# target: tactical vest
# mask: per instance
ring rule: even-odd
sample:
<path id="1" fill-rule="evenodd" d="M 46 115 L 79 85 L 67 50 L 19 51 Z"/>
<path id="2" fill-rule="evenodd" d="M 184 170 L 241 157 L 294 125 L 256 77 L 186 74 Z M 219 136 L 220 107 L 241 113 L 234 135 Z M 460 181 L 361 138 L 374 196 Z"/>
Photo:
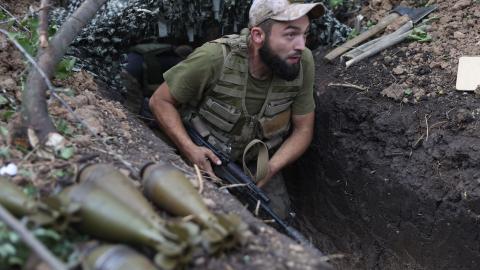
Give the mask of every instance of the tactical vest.
<path id="1" fill-rule="evenodd" d="M 212 90 L 207 90 L 197 108 L 191 110 L 187 117 L 201 135 L 208 138 L 209 142 L 236 161 L 240 161 L 246 147 L 253 139 L 259 139 L 266 143 L 268 150 L 274 149 L 281 144 L 290 127 L 291 105 L 302 87 L 303 81 L 303 68 L 300 69 L 299 76 L 291 82 L 272 76 L 264 103 L 259 113 L 252 115 L 247 111 L 246 105 L 247 83 L 249 75 L 246 36 L 242 35 L 230 35 L 210 42 L 222 44 L 224 59 L 222 73 Z M 246 156 L 247 161 L 252 159 L 257 154 L 253 151 Z"/>

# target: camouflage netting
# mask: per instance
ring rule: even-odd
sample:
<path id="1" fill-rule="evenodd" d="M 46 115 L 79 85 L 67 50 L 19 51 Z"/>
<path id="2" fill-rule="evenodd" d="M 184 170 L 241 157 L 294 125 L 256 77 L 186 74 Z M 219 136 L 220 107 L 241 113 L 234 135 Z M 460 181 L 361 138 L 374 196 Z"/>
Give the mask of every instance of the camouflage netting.
<path id="1" fill-rule="evenodd" d="M 121 91 L 120 81 L 117 75 L 120 68 L 120 57 L 130 46 L 142 42 L 155 40 L 177 44 L 186 43 L 197 45 L 220 35 L 237 32 L 248 24 L 248 10 L 252 0 L 126 0 L 110 0 L 101 9 L 90 24 L 86 27 L 75 41 L 68 54 L 78 57 L 77 65 L 90 71 L 103 81 L 108 82 L 111 87 Z M 350 32 L 350 28 L 338 21 L 329 9 L 325 16 L 312 22 L 310 40 L 317 45 L 333 45 L 343 42 Z M 59 26 L 84 0 L 70 0 L 65 8 L 59 8 L 52 12 L 52 20 Z M 305 2 L 330 2 L 328 1 L 308 0 Z"/>

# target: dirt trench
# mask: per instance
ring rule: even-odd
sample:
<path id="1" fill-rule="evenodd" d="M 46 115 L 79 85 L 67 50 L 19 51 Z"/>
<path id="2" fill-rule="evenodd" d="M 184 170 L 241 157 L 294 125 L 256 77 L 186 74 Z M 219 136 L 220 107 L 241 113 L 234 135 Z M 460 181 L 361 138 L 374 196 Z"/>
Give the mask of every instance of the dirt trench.
<path id="1" fill-rule="evenodd" d="M 480 262 L 479 222 L 480 214 L 480 172 L 477 168 L 480 158 L 480 140 L 478 126 L 480 103 L 477 96 L 454 91 L 454 76 L 445 73 L 445 79 L 452 82 L 444 86 L 447 91 L 442 95 L 430 97 L 425 96 L 418 102 L 401 103 L 381 96 L 380 91 L 396 81 L 386 66 L 374 64 L 374 60 L 369 60 L 346 71 L 340 64 L 334 65 L 322 63 L 319 56 L 317 63 L 317 90 L 316 129 L 313 143 L 307 152 L 295 165 L 289 178 L 289 188 L 298 216 L 297 222 L 301 229 L 325 253 L 345 253 L 346 259 L 337 261 L 335 266 L 339 269 L 477 269 Z M 327 86 L 331 82 L 346 81 L 361 86 L 368 86 L 368 92 L 353 88 Z"/>

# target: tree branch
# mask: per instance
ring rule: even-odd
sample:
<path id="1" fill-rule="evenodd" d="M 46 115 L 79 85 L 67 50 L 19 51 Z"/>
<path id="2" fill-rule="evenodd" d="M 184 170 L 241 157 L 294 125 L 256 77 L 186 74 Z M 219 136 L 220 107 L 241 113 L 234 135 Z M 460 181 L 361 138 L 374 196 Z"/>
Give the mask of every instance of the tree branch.
<path id="1" fill-rule="evenodd" d="M 48 88 L 51 92 L 52 96 L 58 100 L 69 112 L 72 116 L 88 130 L 93 136 L 97 136 L 97 135 L 88 124 L 79 117 L 68 104 L 68 103 L 59 96 L 56 92 L 55 88 L 45 73 L 35 61 L 31 55 L 13 38 L 9 34 L 8 32 L 0 28 L 0 33 L 4 34 L 20 51 L 37 71 L 43 79 Z"/>
<path id="2" fill-rule="evenodd" d="M 38 64 L 41 70 L 43 70 L 48 79 L 54 75 L 55 68 L 65 54 L 68 47 L 73 41 L 80 31 L 93 17 L 97 11 L 107 0 L 86 0 L 67 20 L 50 42 L 48 47 L 39 51 Z M 48 134 L 57 131 L 48 113 L 46 98 L 46 92 L 47 86 L 41 75 L 37 69 L 33 68 L 29 73 L 24 94 L 22 106 L 22 119 L 25 126 L 33 129 L 42 143 L 46 139 Z"/>
<path id="3" fill-rule="evenodd" d="M 31 234 L 18 220 L 14 217 L 0 204 L 0 221 L 2 221 L 18 234 L 23 241 L 44 261 L 54 270 L 65 270 L 68 268 L 52 254 L 50 253 L 48 249 Z"/>
<path id="4" fill-rule="evenodd" d="M 47 0 L 41 0 L 41 2 L 39 14 L 39 29 L 38 27 L 39 37 L 40 47 L 44 49 L 48 47 L 48 17 L 49 1 Z"/>

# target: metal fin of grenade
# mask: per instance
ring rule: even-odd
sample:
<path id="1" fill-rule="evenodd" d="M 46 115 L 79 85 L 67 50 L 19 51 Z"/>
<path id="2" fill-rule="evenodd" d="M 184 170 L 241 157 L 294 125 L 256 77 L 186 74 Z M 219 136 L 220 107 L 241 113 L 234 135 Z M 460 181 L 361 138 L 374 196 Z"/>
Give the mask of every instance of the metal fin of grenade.
<path id="1" fill-rule="evenodd" d="M 186 263 L 191 260 L 192 254 L 191 249 L 186 241 L 172 241 L 168 239 L 155 227 L 146 218 L 110 193 L 103 190 L 91 182 L 84 182 L 66 189 L 59 194 L 65 209 L 70 204 L 80 204 L 80 209 L 78 215 L 80 219 L 78 226 L 80 230 L 86 233 L 99 238 L 115 242 L 127 243 L 141 246 L 145 245 L 155 249 L 167 259 L 168 264 L 158 266 L 166 269 L 170 269 Z M 189 232 L 185 232 L 178 240 L 189 239 L 183 235 L 189 235 Z M 171 231 L 171 229 L 164 229 Z"/>
<path id="2" fill-rule="evenodd" d="M 152 270 L 156 270 L 156 268 L 149 259 L 125 245 L 108 245 L 100 245 L 93 248 L 85 255 L 82 261 L 82 269 L 87 270 L 129 270 L 133 269 Z"/>
<path id="3" fill-rule="evenodd" d="M 192 215 L 194 220 L 203 226 L 202 237 L 202 244 L 208 253 L 215 253 L 226 248 L 230 248 L 237 243 L 242 243 L 247 227 L 236 215 L 215 215 L 209 211 L 202 198 L 187 178 L 185 174 L 170 164 L 161 163 L 146 165 L 142 170 L 142 179 L 144 187 L 144 191 L 149 199 L 162 208 L 173 214 L 180 216 L 187 216 Z"/>
<path id="4" fill-rule="evenodd" d="M 6 208 L 10 212 L 14 215 L 18 217 L 28 216 L 28 220 L 32 222 L 36 225 L 43 225 L 48 224 L 54 221 L 54 216 L 53 212 L 49 213 L 40 210 L 40 203 L 39 203 L 33 199 L 28 197 L 18 186 L 11 182 L 8 178 L 0 177 L 0 204 Z"/>

